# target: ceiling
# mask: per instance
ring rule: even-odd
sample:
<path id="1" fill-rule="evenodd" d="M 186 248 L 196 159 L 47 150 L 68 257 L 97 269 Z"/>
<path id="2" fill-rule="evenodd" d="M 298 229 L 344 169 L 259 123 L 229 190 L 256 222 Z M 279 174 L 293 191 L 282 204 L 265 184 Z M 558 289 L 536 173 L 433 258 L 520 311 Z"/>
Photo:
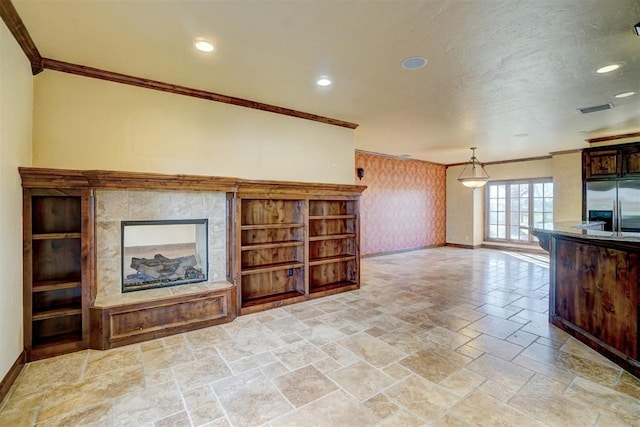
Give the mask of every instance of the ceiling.
<path id="1" fill-rule="evenodd" d="M 468 161 L 471 146 L 478 146 L 477 157 L 484 162 L 543 156 L 553 152 L 586 147 L 585 139 L 640 131 L 640 38 L 633 33 L 633 25 L 640 21 L 639 0 L 431 0 L 413 1 L 197 0 L 12 0 L 42 56 L 44 57 L 252 100 L 360 124 L 355 133 L 356 149 L 450 164 Z M 400 62 L 411 56 L 424 56 L 429 64 L 418 70 L 404 70 Z M 198 52 L 191 46 L 198 36 L 212 41 L 217 49 L 208 55 Z M 576 109 L 613 102 L 615 109 L 582 115 Z M 621 63 L 623 67 L 609 74 L 596 74 L 595 69 L 611 63 Z M 329 76 L 334 83 L 326 89 L 314 84 L 320 76 Z M 616 100 L 615 93 L 637 91 L 635 96 Z"/>

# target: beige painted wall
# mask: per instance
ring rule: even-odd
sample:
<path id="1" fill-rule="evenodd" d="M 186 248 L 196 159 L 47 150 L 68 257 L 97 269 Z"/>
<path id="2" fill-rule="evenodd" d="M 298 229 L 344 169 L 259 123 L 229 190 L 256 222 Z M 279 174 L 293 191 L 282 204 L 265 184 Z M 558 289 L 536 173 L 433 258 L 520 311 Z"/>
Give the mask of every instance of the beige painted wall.
<path id="1" fill-rule="evenodd" d="M 575 153 L 557 154 L 553 156 L 554 186 L 554 222 L 580 220 L 582 216 L 582 156 L 581 152 L 573 152 Z"/>
<path id="2" fill-rule="evenodd" d="M 46 70 L 35 78 L 34 95 L 33 162 L 38 167 L 117 170 L 223 176 L 258 179 L 354 184 L 354 130 L 265 112 Z M 328 169 L 327 163 L 335 164 L 335 168 Z"/>
<path id="3" fill-rule="evenodd" d="M 0 283 L 0 380 L 4 377 L 23 350 L 22 295 L 22 193 L 18 166 L 31 166 L 31 147 L 33 83 L 30 64 L 3 22 L 0 25 L 0 231 L 0 269 L 2 276 Z"/>
<path id="4" fill-rule="evenodd" d="M 484 209 L 485 189 L 483 188 L 473 190 L 465 187 L 456 180 L 464 166 L 447 167 L 447 243 L 476 246 L 481 245 L 484 239 Z M 521 179 L 549 177 L 554 177 L 554 164 L 552 159 L 535 160 L 489 165 L 485 167 L 492 180 Z"/>

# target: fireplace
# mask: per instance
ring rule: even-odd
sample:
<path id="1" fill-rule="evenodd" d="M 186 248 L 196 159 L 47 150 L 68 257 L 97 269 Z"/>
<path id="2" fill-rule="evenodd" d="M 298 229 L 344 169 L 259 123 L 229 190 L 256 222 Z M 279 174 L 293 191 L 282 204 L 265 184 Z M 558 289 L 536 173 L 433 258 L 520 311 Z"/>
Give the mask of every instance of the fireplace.
<path id="1" fill-rule="evenodd" d="M 189 219 L 181 220 L 121 221 L 122 293 L 178 285 L 189 283 L 203 282 L 208 280 L 208 219 Z"/>

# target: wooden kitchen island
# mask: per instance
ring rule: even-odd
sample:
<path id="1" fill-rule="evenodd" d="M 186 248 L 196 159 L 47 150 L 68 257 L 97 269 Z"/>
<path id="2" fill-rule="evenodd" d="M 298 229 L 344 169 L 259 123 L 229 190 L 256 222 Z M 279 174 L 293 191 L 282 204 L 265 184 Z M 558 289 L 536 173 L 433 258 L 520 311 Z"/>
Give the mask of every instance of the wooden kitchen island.
<path id="1" fill-rule="evenodd" d="M 550 229 L 532 229 L 531 233 L 538 237 L 541 246 L 550 253 L 550 322 L 559 327 L 640 378 L 640 312 L 639 308 L 640 278 L 640 233 L 615 233 L 590 229 L 583 225 L 556 224 Z"/>

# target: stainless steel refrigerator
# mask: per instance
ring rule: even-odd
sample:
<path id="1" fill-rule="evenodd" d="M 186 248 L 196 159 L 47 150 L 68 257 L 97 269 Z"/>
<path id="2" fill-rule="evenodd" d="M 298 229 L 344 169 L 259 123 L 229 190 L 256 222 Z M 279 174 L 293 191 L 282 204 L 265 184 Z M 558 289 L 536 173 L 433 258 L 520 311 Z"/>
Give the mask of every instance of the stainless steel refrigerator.
<path id="1" fill-rule="evenodd" d="M 610 231 L 622 230 L 620 231 L 640 232 L 640 180 L 618 180 L 614 181 L 595 181 L 587 182 L 586 197 L 586 207 L 585 218 L 589 220 L 598 220 L 605 221 L 604 229 Z"/>

